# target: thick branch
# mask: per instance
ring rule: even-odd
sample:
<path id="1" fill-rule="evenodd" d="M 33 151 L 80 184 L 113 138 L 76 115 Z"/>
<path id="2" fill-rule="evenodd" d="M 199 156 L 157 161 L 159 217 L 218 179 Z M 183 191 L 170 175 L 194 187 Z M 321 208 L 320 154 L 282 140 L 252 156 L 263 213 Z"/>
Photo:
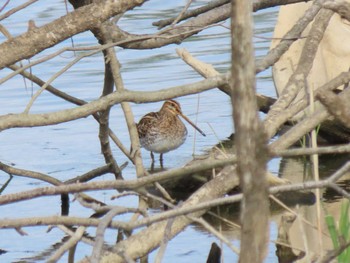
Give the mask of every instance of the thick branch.
<path id="1" fill-rule="evenodd" d="M 350 21 L 350 5 L 348 2 L 344 1 L 328 1 L 324 3 L 323 7 L 331 10 L 338 13 L 341 17 Z"/>
<path id="2" fill-rule="evenodd" d="M 140 36 L 148 36 L 146 35 L 142 35 L 130 34 L 122 30 L 117 26 L 111 26 L 110 30 L 113 41 L 115 42 L 120 39 L 128 39 L 129 41 L 124 44 L 119 45 L 124 48 L 135 49 L 149 49 L 161 47 L 165 45 L 172 44 L 179 44 L 187 38 L 202 31 L 202 30 L 215 24 L 222 21 L 226 20 L 225 14 L 229 13 L 230 7 L 229 5 L 225 5 L 211 10 L 206 13 L 192 19 L 177 26 L 164 31 L 158 34 L 159 37 L 153 35 L 149 35 L 150 39 L 139 41 Z"/>
<path id="3" fill-rule="evenodd" d="M 319 92 L 317 97 L 323 105 L 327 108 L 328 112 L 334 116 L 336 118 L 345 126 L 350 129 L 350 117 L 349 112 L 350 114 L 349 96 L 346 97 L 337 95 L 331 91 L 321 91 L 323 92 Z"/>
<path id="4" fill-rule="evenodd" d="M 186 49 L 176 49 L 177 54 L 190 66 L 195 70 L 202 76 L 206 78 L 213 77 L 221 74 L 210 64 L 205 63 L 192 56 Z M 271 105 L 276 101 L 276 99 L 259 94 L 256 94 L 256 97 L 259 110 L 267 114 L 269 110 Z M 230 96 L 231 88 L 229 84 L 224 84 L 226 85 L 219 86 L 218 89 Z"/>
<path id="5" fill-rule="evenodd" d="M 17 37 L 8 40 L 0 45 L 0 55 L 1 59 L 0 64 L 0 69 L 13 64 L 23 59 L 27 59 L 44 50 L 55 45 L 60 42 L 74 35 L 96 27 L 102 22 L 113 16 L 124 12 L 137 6 L 142 4 L 145 0 L 121 0 L 117 1 L 111 0 L 107 0 L 97 4 L 96 3 L 80 8 L 73 12 L 39 28 L 35 28 Z"/>
<path id="6" fill-rule="evenodd" d="M 196 9 L 187 11 L 183 16 L 182 14 L 180 21 L 186 20 L 186 19 L 197 16 L 222 5 L 230 3 L 230 0 L 219 0 L 215 1 L 212 1 L 207 4 Z M 263 9 L 276 6 L 308 1 L 310 0 L 256 0 L 253 4 L 253 12 Z M 158 26 L 158 28 L 162 28 L 173 23 L 174 20 L 175 22 L 175 18 L 168 18 L 170 19 L 166 19 L 155 22 L 151 25 Z M 230 17 L 230 12 L 220 14 L 226 18 L 227 19 Z"/>

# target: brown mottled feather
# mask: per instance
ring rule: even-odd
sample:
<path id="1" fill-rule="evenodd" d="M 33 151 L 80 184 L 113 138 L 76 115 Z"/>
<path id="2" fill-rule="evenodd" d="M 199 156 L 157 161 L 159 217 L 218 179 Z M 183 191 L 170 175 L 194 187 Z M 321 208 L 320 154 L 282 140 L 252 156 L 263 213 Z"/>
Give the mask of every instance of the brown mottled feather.
<path id="1" fill-rule="evenodd" d="M 159 112 L 152 112 L 147 114 L 143 117 L 141 119 L 137 125 L 141 146 L 150 151 L 162 154 L 177 148 L 183 144 L 187 136 L 187 131 L 186 127 L 179 117 L 179 115 L 186 119 L 188 122 L 205 136 L 205 134 L 197 127 L 185 116 L 182 114 L 180 104 L 174 100 L 167 100 L 163 105 Z"/>

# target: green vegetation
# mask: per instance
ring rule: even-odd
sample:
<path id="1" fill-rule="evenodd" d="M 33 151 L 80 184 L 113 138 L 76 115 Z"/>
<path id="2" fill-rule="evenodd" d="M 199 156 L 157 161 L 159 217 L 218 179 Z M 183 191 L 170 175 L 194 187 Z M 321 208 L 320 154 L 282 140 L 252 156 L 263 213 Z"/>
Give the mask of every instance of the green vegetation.
<path id="1" fill-rule="evenodd" d="M 334 249 L 340 249 L 343 251 L 337 256 L 338 262 L 344 263 L 342 262 L 350 262 L 350 246 L 345 247 L 346 243 L 350 242 L 350 234 L 349 230 L 350 228 L 349 215 L 349 211 L 350 203 L 347 199 L 342 201 L 340 218 L 337 227 L 334 217 L 327 212 L 325 219 L 331 238 L 333 243 Z"/>

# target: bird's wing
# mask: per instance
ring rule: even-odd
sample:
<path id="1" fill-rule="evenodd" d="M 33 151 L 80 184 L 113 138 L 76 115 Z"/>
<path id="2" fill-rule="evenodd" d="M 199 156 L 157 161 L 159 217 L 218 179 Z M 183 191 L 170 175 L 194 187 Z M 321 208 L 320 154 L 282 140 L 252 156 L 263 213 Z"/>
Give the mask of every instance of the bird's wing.
<path id="1" fill-rule="evenodd" d="M 139 138 L 143 138 L 149 129 L 149 127 L 153 127 L 155 124 L 155 123 L 159 121 L 160 117 L 158 113 L 159 112 L 151 112 L 142 117 L 141 119 L 137 125 L 137 129 L 139 134 Z"/>

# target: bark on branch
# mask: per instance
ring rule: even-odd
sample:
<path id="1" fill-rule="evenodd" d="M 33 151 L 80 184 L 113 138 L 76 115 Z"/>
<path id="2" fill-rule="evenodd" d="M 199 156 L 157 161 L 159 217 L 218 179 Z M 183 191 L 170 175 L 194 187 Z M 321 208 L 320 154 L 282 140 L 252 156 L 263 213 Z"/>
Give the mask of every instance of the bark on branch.
<path id="1" fill-rule="evenodd" d="M 124 12 L 137 6 L 142 4 L 145 0 L 121 0 L 117 1 L 111 0 L 106 0 L 99 3 L 94 3 L 80 8 L 73 12 L 39 28 L 35 28 L 17 37 L 8 40 L 0 45 L 0 55 L 1 59 L 0 64 L 0 69 L 13 64 L 21 60 L 29 58 L 48 48 L 53 46 L 62 41 L 74 35 L 94 28 L 111 17 Z"/>
<path id="2" fill-rule="evenodd" d="M 255 71 L 254 52 L 252 40 L 253 35 L 252 8 L 252 1 L 248 1 L 232 0 L 231 28 L 232 58 L 232 71 L 231 96 L 235 129 L 235 143 L 237 159 L 237 169 L 243 194 L 240 217 L 242 226 L 241 231 L 241 250 L 239 262 L 243 263 L 246 262 L 257 263 L 262 262 L 266 254 L 268 237 L 268 225 L 269 205 L 267 191 L 266 168 L 266 163 L 268 159 L 267 153 L 267 139 L 262 124 L 258 118 L 255 87 Z"/>

